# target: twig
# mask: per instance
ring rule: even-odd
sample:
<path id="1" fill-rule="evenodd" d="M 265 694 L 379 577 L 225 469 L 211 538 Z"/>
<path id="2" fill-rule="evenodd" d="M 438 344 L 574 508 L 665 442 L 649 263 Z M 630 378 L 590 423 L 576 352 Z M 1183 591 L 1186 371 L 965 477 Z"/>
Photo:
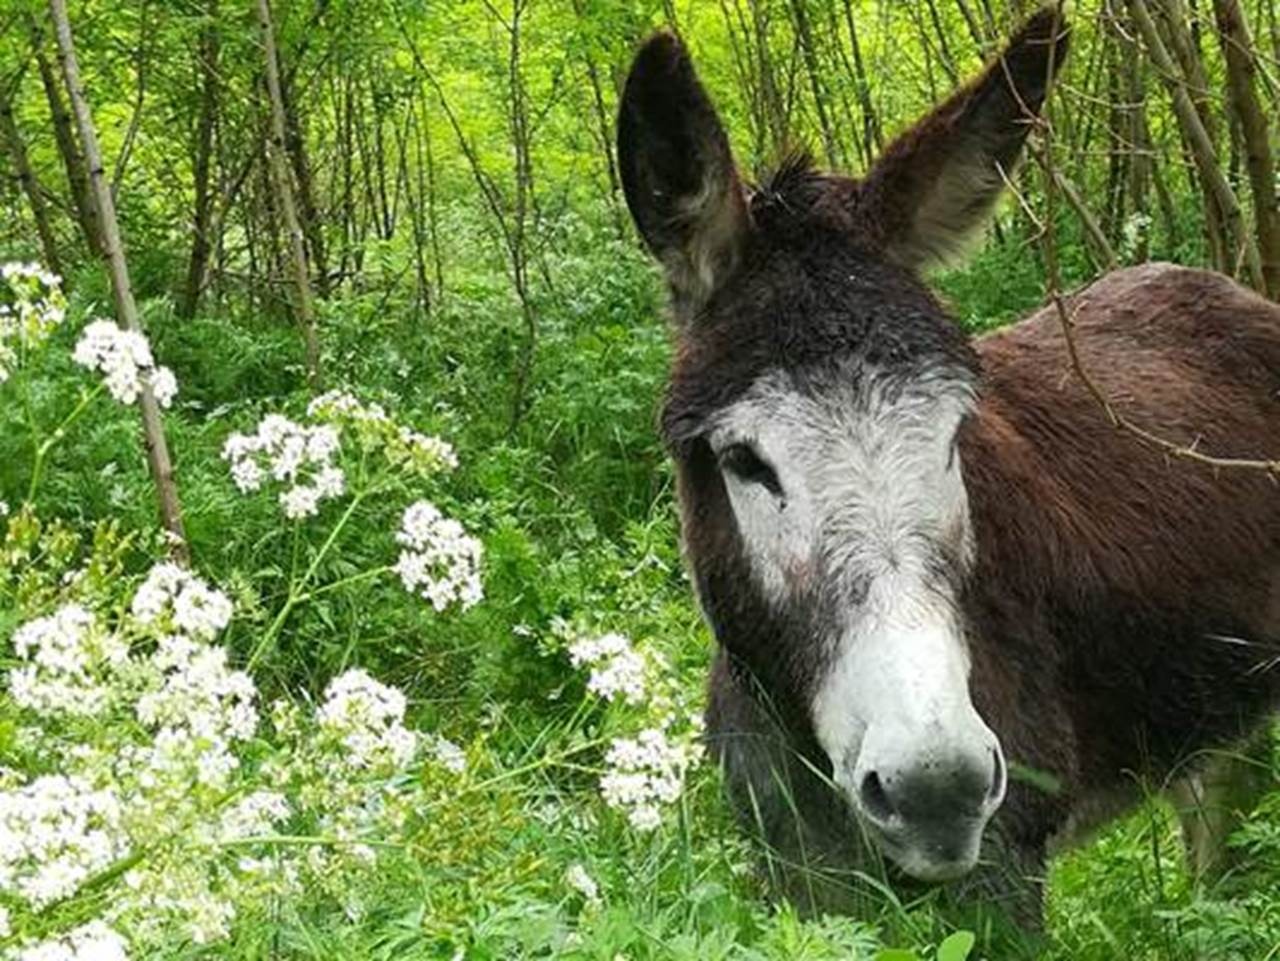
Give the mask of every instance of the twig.
<path id="1" fill-rule="evenodd" d="M 1055 310 L 1063 333 L 1072 372 L 1086 388 L 1113 427 L 1131 435 L 1143 443 L 1170 456 L 1195 462 L 1216 469 L 1264 471 L 1274 479 L 1280 479 L 1280 459 L 1262 459 L 1218 457 L 1197 450 L 1198 439 L 1188 444 L 1173 441 L 1138 425 L 1116 409 L 1106 393 L 1086 369 L 1077 347 L 1074 334 L 1074 314 L 1082 305 L 1078 301 L 1074 310 L 1069 309 L 1063 296 L 1057 249 L 1054 208 L 1058 183 L 1053 158 L 1053 129 L 1049 119 L 1021 104 L 1026 120 L 1041 133 L 1042 147 L 1037 157 L 1043 170 L 1045 198 L 1043 218 L 1035 218 L 1046 268 L 1048 297 Z M 1031 205 L 1002 170 L 1002 176 L 1024 210 L 1031 214 Z M 1056 47 L 1051 47 L 1048 74 L 1053 76 Z M 1062 19 L 1062 0 L 1058 1 L 1058 18 Z"/>

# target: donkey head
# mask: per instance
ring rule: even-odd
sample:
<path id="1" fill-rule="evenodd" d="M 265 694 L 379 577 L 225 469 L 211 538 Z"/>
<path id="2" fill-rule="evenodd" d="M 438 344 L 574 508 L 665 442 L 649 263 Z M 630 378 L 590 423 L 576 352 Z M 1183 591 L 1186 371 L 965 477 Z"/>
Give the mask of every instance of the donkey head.
<path id="1" fill-rule="evenodd" d="M 983 224 L 1019 154 L 1067 42 L 1054 13 L 1046 10 L 1029 21 L 985 73 L 899 137 L 862 181 L 813 171 L 805 159 L 792 159 L 758 188 L 747 188 L 738 174 L 725 133 L 679 39 L 659 33 L 639 51 L 626 85 L 619 118 L 619 156 L 627 203 L 643 238 L 665 268 L 673 296 L 678 345 L 662 423 L 676 465 L 687 554 L 706 616 L 736 669 L 765 692 L 798 744 L 829 772 L 878 846 L 910 874 L 927 881 L 955 877 L 974 865 L 985 824 L 1004 798 L 1006 775 L 999 742 L 971 705 L 967 628 L 959 600 L 974 551 L 957 434 L 974 401 L 978 364 L 966 340 L 918 278 L 918 270 L 955 252 Z"/>

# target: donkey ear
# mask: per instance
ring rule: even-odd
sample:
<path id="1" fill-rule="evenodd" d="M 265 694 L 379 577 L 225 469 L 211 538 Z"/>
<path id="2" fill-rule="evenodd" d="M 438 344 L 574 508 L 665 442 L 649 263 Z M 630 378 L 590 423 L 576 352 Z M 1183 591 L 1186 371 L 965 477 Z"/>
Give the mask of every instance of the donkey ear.
<path id="1" fill-rule="evenodd" d="M 1019 157 L 1030 128 L 1043 106 L 1051 80 L 1068 52 L 1068 31 L 1054 8 L 1044 8 L 1023 25 L 1000 56 L 984 72 L 892 143 L 873 167 L 860 189 L 856 215 L 872 242 L 882 247 L 892 260 L 913 269 L 944 262 L 963 251 L 967 240 L 984 224 Z"/>
<path id="2" fill-rule="evenodd" d="M 749 228 L 748 208 L 726 136 L 715 110 L 695 74 L 685 47 L 674 35 L 663 32 L 651 37 L 636 55 L 622 96 L 618 125 L 618 154 L 623 189 L 632 217 L 650 249 L 663 264 L 675 296 L 677 313 L 687 315 L 697 310 L 736 265 Z"/>

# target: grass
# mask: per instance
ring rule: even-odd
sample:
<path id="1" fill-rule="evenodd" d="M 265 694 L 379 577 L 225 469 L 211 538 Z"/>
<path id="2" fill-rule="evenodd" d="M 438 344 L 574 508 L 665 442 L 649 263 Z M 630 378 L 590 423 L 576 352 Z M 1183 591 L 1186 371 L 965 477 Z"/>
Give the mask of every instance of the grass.
<path id="1" fill-rule="evenodd" d="M 541 340 L 529 413 L 514 435 L 507 430 L 509 383 L 520 318 L 503 285 L 487 274 L 464 278 L 427 318 L 414 320 L 403 296 L 347 292 L 325 307 L 324 340 L 329 378 L 386 401 L 416 426 L 451 438 L 464 465 L 449 486 L 432 494 L 485 540 L 487 601 L 462 617 L 441 617 L 406 603 L 394 583 L 330 597 L 293 615 L 258 671 L 265 689 L 318 692 L 332 674 L 357 663 L 409 692 L 414 723 L 466 746 L 470 773 L 455 797 L 418 817 L 402 844 L 384 853 L 378 870 L 345 889 L 270 900 L 239 916 L 231 941 L 208 948 L 175 942 L 171 958 L 537 959 L 931 959 L 953 961 L 959 941 L 939 949 L 964 922 L 940 908 L 935 896 L 904 903 L 886 895 L 864 918 L 806 917 L 767 901 L 755 854 L 731 821 L 714 768 L 698 768 L 667 825 L 650 836 L 633 833 L 598 798 L 599 742 L 612 723 L 550 639 L 561 619 L 622 631 L 660 651 L 685 698 L 699 704 L 711 645 L 680 565 L 671 479 L 654 427 L 668 350 L 654 273 L 631 247 L 585 234 L 556 266 L 556 286 L 540 300 Z M 1280 802 L 1270 799 L 1237 837 L 1247 869 L 1214 888 L 1190 883 L 1170 809 L 1156 799 L 1051 865 L 1045 939 L 1015 949 L 998 919 L 975 925 L 972 958 L 1253 960 L 1280 956 Z M 157 354 L 176 371 L 183 393 L 168 422 L 196 567 L 235 595 L 238 613 L 230 643 L 245 657 L 285 587 L 291 544 L 269 499 L 242 499 L 230 485 L 218 453 L 228 432 L 249 428 L 264 411 L 305 406 L 297 338 L 286 323 L 232 306 L 177 324 L 163 295 L 145 303 Z M 127 530 L 154 531 L 148 482 L 131 412 L 105 404 L 55 451 L 39 506 L 83 529 L 111 517 Z M 941 277 L 941 287 L 966 325 L 980 330 L 1014 318 L 1039 300 L 1038 270 L 1024 251 L 992 246 L 968 270 Z M 325 575 L 344 577 L 384 553 L 395 510 L 375 502 L 356 517 Z M 0 499 L 20 500 L 29 457 L 12 407 L 0 406 Z M 35 400 L 47 423 L 72 398 L 79 377 L 66 359 L 74 334 L 61 332 Z M 598 905 L 567 886 L 564 872 L 579 863 L 599 885 Z M 73 313 L 84 314 L 101 281 L 86 273 Z M 151 544 L 144 538 L 130 556 L 131 571 L 144 570 Z"/>

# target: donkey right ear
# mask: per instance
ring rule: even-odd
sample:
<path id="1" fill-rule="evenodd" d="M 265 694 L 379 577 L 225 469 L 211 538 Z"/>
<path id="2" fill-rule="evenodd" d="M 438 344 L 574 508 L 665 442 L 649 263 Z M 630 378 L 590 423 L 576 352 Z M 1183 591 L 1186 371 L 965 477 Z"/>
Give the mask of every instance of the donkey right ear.
<path id="1" fill-rule="evenodd" d="M 674 35 L 664 32 L 651 37 L 639 51 L 632 66 L 621 101 L 618 128 L 618 156 L 625 198 L 639 232 L 665 268 L 674 295 L 677 315 L 687 317 L 696 312 L 736 266 L 749 229 L 748 207 L 723 127 L 695 73 L 684 45 Z"/>

